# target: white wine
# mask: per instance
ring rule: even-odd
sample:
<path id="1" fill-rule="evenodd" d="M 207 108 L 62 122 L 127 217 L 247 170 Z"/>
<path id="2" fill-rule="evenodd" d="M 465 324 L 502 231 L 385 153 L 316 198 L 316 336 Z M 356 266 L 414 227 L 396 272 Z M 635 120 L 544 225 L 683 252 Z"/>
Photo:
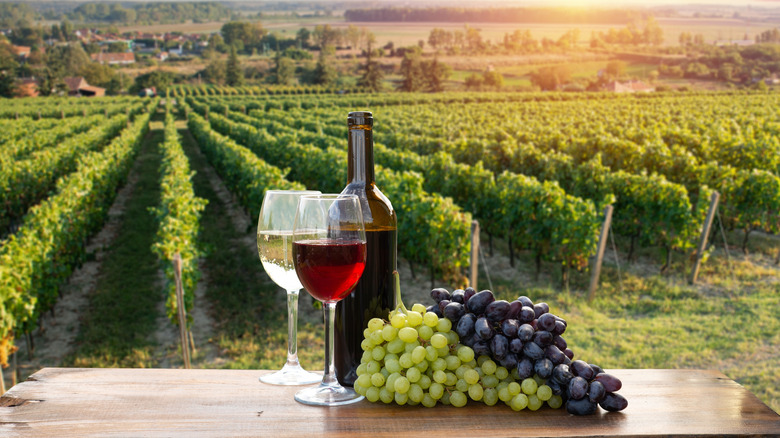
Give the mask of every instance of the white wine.
<path id="1" fill-rule="evenodd" d="M 257 243 L 259 255 L 263 266 L 266 272 L 272 280 L 278 285 L 288 291 L 297 291 L 303 288 L 303 287 L 296 273 L 293 261 L 293 253 L 292 246 L 293 238 L 292 231 L 260 231 L 258 234 Z"/>

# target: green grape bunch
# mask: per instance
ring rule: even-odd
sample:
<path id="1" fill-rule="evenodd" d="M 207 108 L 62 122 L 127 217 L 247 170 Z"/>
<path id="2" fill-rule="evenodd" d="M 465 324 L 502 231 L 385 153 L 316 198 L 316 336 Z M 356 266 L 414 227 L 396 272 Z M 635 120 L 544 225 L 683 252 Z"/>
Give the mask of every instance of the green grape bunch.
<path id="1" fill-rule="evenodd" d="M 387 321 L 377 318 L 370 319 L 365 330 L 362 344 L 363 354 L 354 385 L 354 390 L 371 402 L 395 403 L 399 405 L 422 405 L 426 407 L 433 407 L 440 403 L 457 407 L 464 407 L 469 399 L 492 406 L 501 401 L 514 410 L 519 411 L 524 409 L 537 410 L 545 403 L 552 408 L 560 408 L 563 403 L 561 396 L 554 394 L 544 379 L 538 376 L 522 379 L 515 368 L 511 371 L 495 362 L 487 355 L 476 357 L 473 348 L 461 344 L 450 320 L 427 311 L 424 305 L 415 303 L 409 311 L 400 299 L 400 287 L 396 277 L 396 292 L 398 307 L 389 313 Z"/>

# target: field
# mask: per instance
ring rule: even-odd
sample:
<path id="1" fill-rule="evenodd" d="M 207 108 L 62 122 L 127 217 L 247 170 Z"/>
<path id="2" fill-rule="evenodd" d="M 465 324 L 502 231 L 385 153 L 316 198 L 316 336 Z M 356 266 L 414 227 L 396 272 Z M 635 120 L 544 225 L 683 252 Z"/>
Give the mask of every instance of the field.
<path id="1" fill-rule="evenodd" d="M 773 93 L 680 93 L 637 96 L 503 93 L 331 95 L 307 88 L 191 88 L 176 85 L 164 99 L 102 98 L 91 100 L 28 99 L 4 103 L 0 110 L 3 197 L 0 281 L 0 361 L 17 346 L 4 373 L 6 386 L 44 366 L 181 367 L 171 301 L 171 256 L 178 251 L 185 258 L 184 277 L 197 368 L 279 368 L 286 350 L 286 313 L 284 295 L 266 276 L 256 254 L 254 225 L 265 189 L 306 187 L 327 192 L 340 191 L 346 178 L 345 117 L 347 110 L 370 109 L 375 115 L 377 183 L 393 202 L 399 217 L 399 265 L 405 302 L 430 304 L 431 285 L 452 289 L 465 284 L 471 219 L 479 220 L 482 232 L 478 289 L 490 288 L 504 300 L 523 295 L 545 302 L 570 323 L 565 336 L 576 356 L 609 368 L 715 368 L 747 387 L 774 410 L 780 412 L 778 264 L 780 195 L 777 95 Z M 300 303 L 299 352 L 304 368 L 318 370 L 323 359 L 322 316 L 306 293 Z M 606 204 L 615 206 L 610 245 L 596 298 L 588 301 L 589 264 Z M 691 286 L 687 281 L 710 194 L 715 189 L 722 199 L 698 282 Z"/>

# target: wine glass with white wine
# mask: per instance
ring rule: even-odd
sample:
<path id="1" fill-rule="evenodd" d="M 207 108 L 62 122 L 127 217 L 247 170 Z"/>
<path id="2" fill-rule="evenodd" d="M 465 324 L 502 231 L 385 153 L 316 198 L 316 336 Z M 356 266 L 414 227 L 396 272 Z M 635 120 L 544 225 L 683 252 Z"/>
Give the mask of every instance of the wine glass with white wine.
<path id="1" fill-rule="evenodd" d="M 293 228 L 298 202 L 301 196 L 321 194 L 319 191 L 298 191 L 270 190 L 265 193 L 258 221 L 257 236 L 257 246 L 262 265 L 272 281 L 287 291 L 288 319 L 288 344 L 287 361 L 281 370 L 260 377 L 260 381 L 270 384 L 283 385 L 301 385 L 321 382 L 322 375 L 304 370 L 299 364 L 297 354 L 297 324 L 299 292 L 303 287 L 296 273 L 293 261 Z"/>

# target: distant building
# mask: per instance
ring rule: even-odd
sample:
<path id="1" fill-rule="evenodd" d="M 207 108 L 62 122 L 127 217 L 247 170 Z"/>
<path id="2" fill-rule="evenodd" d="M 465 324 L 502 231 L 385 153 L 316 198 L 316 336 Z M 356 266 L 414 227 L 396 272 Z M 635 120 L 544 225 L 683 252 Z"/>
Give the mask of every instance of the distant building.
<path id="1" fill-rule="evenodd" d="M 155 58 L 160 61 L 166 61 L 169 57 L 169 53 L 163 51 L 156 55 Z"/>
<path id="2" fill-rule="evenodd" d="M 126 65 L 135 63 L 135 54 L 126 52 L 120 53 L 112 53 L 103 52 L 90 55 L 91 59 L 102 64 L 117 65 Z"/>
<path id="3" fill-rule="evenodd" d="M 612 81 L 606 85 L 606 90 L 617 93 L 651 92 L 655 91 L 655 87 L 648 85 L 641 81 L 631 81 L 622 83 L 617 81 Z"/>
<path id="4" fill-rule="evenodd" d="M 38 86 L 39 85 L 37 79 L 33 78 L 22 78 L 17 80 L 16 87 L 15 95 L 18 97 L 36 97 L 39 95 Z"/>
<path id="5" fill-rule="evenodd" d="M 68 94 L 71 96 L 77 96 L 94 97 L 105 96 L 105 89 L 100 87 L 90 86 L 83 77 L 67 77 L 63 79 L 68 88 Z"/>
<path id="6" fill-rule="evenodd" d="M 14 45 L 13 44 L 12 49 L 16 56 L 21 59 L 24 60 L 30 55 L 31 51 L 31 47 L 23 46 L 18 46 Z"/>

